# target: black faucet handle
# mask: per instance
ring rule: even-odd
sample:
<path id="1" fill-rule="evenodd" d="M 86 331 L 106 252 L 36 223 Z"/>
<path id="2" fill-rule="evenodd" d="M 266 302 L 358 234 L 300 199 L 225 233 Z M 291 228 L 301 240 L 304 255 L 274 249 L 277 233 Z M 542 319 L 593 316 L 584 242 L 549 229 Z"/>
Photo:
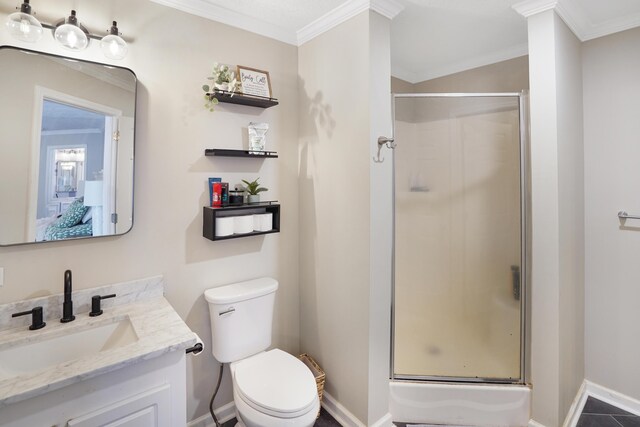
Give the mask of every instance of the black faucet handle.
<path id="1" fill-rule="evenodd" d="M 101 308 L 101 300 L 116 297 L 116 294 L 110 294 L 102 296 L 98 295 L 92 296 L 92 311 L 88 314 L 92 317 L 94 317 L 99 316 L 103 314 L 103 310 Z"/>
<path id="2" fill-rule="evenodd" d="M 43 320 L 43 306 L 36 306 L 31 310 L 12 314 L 13 318 L 26 315 L 32 315 L 32 323 L 29 328 L 31 330 L 37 330 L 42 328 L 46 326 L 46 324 Z"/>

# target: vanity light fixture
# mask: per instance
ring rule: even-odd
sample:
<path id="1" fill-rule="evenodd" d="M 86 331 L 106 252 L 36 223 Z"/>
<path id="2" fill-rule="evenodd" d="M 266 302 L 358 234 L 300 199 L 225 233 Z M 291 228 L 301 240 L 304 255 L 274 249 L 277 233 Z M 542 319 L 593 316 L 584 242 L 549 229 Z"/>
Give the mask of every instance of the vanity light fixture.
<path id="1" fill-rule="evenodd" d="M 83 50 L 89 45 L 89 38 L 88 33 L 84 28 L 80 26 L 76 17 L 76 11 L 72 10 L 70 16 L 62 22 L 56 25 L 54 32 L 55 40 L 63 47 L 70 50 Z"/>
<path id="2" fill-rule="evenodd" d="M 21 41 L 36 42 L 42 36 L 43 28 L 51 29 L 57 43 L 65 49 L 76 51 L 87 49 L 91 39 L 99 40 L 102 52 L 108 58 L 116 60 L 124 59 L 128 51 L 127 42 L 121 37 L 115 20 L 105 37 L 92 34 L 78 21 L 75 10 L 72 10 L 70 16 L 53 24 L 41 23 L 32 15 L 31 10 L 30 0 L 23 0 L 20 10 L 8 16 L 6 23 L 8 30 L 13 37 Z"/>
<path id="3" fill-rule="evenodd" d="M 9 15 L 6 22 L 6 25 L 10 34 L 16 39 L 27 42 L 36 42 L 41 38 L 43 31 L 43 27 L 39 21 L 31 14 L 31 7 L 28 0 L 24 0 L 21 6 L 19 12 L 15 12 Z"/>

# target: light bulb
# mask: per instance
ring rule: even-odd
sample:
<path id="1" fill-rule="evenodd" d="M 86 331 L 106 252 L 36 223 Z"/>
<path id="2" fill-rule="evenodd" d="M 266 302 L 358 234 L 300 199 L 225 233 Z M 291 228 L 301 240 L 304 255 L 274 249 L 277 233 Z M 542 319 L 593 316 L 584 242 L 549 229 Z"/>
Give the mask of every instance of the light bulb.
<path id="1" fill-rule="evenodd" d="M 116 35 L 106 35 L 101 41 L 101 49 L 104 55 L 108 58 L 118 60 L 122 59 L 126 56 L 128 49 L 126 42 L 120 37 Z"/>
<path id="2" fill-rule="evenodd" d="M 23 11 L 10 14 L 7 18 L 6 25 L 10 34 L 16 39 L 28 42 L 35 42 L 39 40 L 42 35 L 43 31 L 42 25 L 40 23 L 37 19 L 28 13 Z M 26 8 L 24 7 L 29 4 L 24 2 L 22 9 L 30 11 L 30 7 Z"/>
<path id="3" fill-rule="evenodd" d="M 89 40 L 87 35 L 79 26 L 75 16 L 76 12 L 72 10 L 71 15 L 67 20 L 66 23 L 59 26 L 55 29 L 54 36 L 57 42 L 63 47 L 70 50 L 83 50 L 88 46 Z"/>
<path id="4" fill-rule="evenodd" d="M 119 35 L 116 21 L 113 21 L 113 25 L 109 31 L 111 33 L 101 39 L 101 49 L 104 55 L 108 58 L 116 60 L 120 60 L 124 58 L 128 51 L 128 47 L 126 42 Z"/>

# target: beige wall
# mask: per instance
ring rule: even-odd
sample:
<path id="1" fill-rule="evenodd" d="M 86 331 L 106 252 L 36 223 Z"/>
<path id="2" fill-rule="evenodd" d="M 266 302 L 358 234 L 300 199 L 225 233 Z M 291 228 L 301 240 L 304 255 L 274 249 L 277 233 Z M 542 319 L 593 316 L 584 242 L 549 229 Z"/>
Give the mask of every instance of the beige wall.
<path id="1" fill-rule="evenodd" d="M 301 350 L 315 355 L 327 374 L 326 391 L 365 423 L 368 415 L 367 394 L 368 362 L 370 213 L 369 140 L 370 136 L 369 39 L 369 12 L 364 12 L 299 47 L 300 165 L 300 289 L 301 299 L 300 338 Z M 337 78 L 334 69 L 337 63 L 341 69 L 349 69 L 350 79 Z"/>
<path id="2" fill-rule="evenodd" d="M 201 336 L 209 348 L 211 343 L 208 308 L 202 296 L 206 288 L 260 276 L 271 276 L 279 280 L 274 327 L 274 345 L 296 354 L 299 348 L 298 245 L 298 109 L 297 51 L 295 47 L 142 0 L 110 0 L 78 5 L 78 16 L 96 31 L 103 29 L 105 20 L 118 19 L 122 31 L 133 39 L 127 59 L 118 64 L 131 68 L 139 77 L 135 173 L 135 223 L 132 231 L 124 236 L 71 242 L 49 243 L 0 249 L 0 266 L 4 267 L 5 285 L 0 290 L 1 303 L 62 291 L 63 271 L 68 268 L 73 269 L 75 290 L 159 274 L 165 275 L 167 298 L 190 327 Z M 270 189 L 266 196 L 282 203 L 281 234 L 219 242 L 212 242 L 202 237 L 202 206 L 208 203 L 207 177 L 220 176 L 234 185 L 244 178 L 260 177 L 263 184 Z M 267 110 L 238 106 L 219 106 L 213 114 L 203 108 L 201 85 L 206 83 L 214 62 L 245 65 L 269 71 L 274 94 L 281 104 Z M 197 358 L 188 358 L 188 419 L 205 415 L 219 366 L 208 351 Z M 279 159 L 259 160 L 212 158 L 203 156 L 205 148 L 243 148 L 247 124 L 251 121 L 269 122 L 268 148 L 279 152 Z M 76 4 L 71 0 L 34 4 L 38 17 L 55 19 Z M 215 406 L 220 406 L 233 400 L 228 374 Z M 106 62 L 94 42 L 90 49 L 75 56 L 101 62 Z M 67 54 L 53 44 L 47 31 L 38 46 L 57 54 Z M 334 312 L 330 300 L 322 302 L 341 324 L 350 312 Z M 340 175 L 331 189 L 337 192 L 352 180 Z M 17 6 L 13 0 L 0 0 L 0 10 L 11 11 Z M 15 44 L 5 31 L 0 31 L 0 44 Z M 347 340 L 340 348 L 340 354 L 349 353 L 350 344 Z M 347 113 L 335 110 L 331 115 L 336 119 Z M 352 354 L 353 361 L 361 362 L 359 354 Z"/>
<path id="3" fill-rule="evenodd" d="M 560 422 L 565 417 L 584 379 L 584 328 L 585 316 L 584 295 L 585 281 L 584 270 L 585 266 L 584 219 L 584 197 L 585 193 L 584 174 L 582 59 L 581 42 L 557 15 L 555 20 L 556 42 L 556 58 L 558 125 L 557 134 L 558 138 L 559 188 L 559 236 L 560 274 L 559 278 L 560 348 L 559 360 L 560 376 Z"/>
<path id="4" fill-rule="evenodd" d="M 412 93 L 414 90 L 414 85 L 411 83 L 396 77 L 392 76 L 391 79 L 391 89 L 392 93 Z"/>
<path id="5" fill-rule="evenodd" d="M 384 163 L 369 163 L 370 175 L 370 211 L 371 215 L 370 236 L 370 266 L 369 329 L 369 377 L 368 392 L 369 398 L 368 425 L 374 424 L 388 413 L 389 403 L 390 323 L 392 260 L 392 223 L 393 199 L 388 196 L 392 194 L 393 173 L 392 152 L 386 147 L 383 156 L 387 159 Z M 390 21 L 376 13 L 370 13 L 369 37 L 370 71 L 369 85 L 370 99 L 370 159 L 377 153 L 379 136 L 392 136 L 390 88 L 391 51 L 390 46 Z"/>
<path id="6" fill-rule="evenodd" d="M 640 265 L 637 261 L 640 245 L 639 222 L 633 219 L 621 224 L 615 214 L 621 209 L 633 214 L 640 212 L 640 200 L 638 194 L 640 147 L 638 140 L 640 133 L 640 57 L 638 49 L 640 45 L 640 28 L 631 30 L 586 42 L 583 47 L 585 143 L 586 324 L 586 378 L 599 384 L 640 400 L 640 365 L 638 359 L 640 344 L 638 337 L 640 289 Z"/>
<path id="7" fill-rule="evenodd" d="M 531 163 L 532 195 L 532 272 L 531 295 L 532 299 L 531 376 L 533 387 L 532 415 L 535 420 L 549 427 L 561 425 L 584 375 L 583 352 L 584 310 L 584 251 L 583 228 L 584 193 L 582 133 L 583 120 L 582 113 L 581 44 L 554 11 L 550 10 L 528 18 L 531 95 Z"/>
<path id="8" fill-rule="evenodd" d="M 391 262 L 391 198 L 383 196 L 391 193 L 391 152 L 386 148 L 383 154 L 388 160 L 382 164 L 374 164 L 371 157 L 377 152 L 377 137 L 391 134 L 389 20 L 373 12 L 364 12 L 305 44 L 299 48 L 300 103 L 300 234 L 301 350 L 315 354 L 327 374 L 326 390 L 365 425 L 373 425 L 388 414 L 389 321 Z M 332 70 L 335 63 L 348 70 L 352 78 L 338 80 Z"/>
<path id="9" fill-rule="evenodd" d="M 442 77 L 413 84 L 392 76 L 392 89 L 394 93 L 438 93 L 449 92 L 472 93 L 495 92 L 519 92 L 529 88 L 529 63 L 528 56 L 524 56 L 504 61 L 493 64 L 472 69 Z"/>

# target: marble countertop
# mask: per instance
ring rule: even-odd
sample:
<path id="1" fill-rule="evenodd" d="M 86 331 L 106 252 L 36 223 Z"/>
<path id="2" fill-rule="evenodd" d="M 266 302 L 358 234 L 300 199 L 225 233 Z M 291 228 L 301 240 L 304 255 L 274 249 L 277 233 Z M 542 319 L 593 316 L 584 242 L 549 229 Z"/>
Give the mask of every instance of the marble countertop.
<path id="1" fill-rule="evenodd" d="M 120 347 L 102 351 L 85 357 L 57 364 L 38 371 L 25 373 L 14 376 L 0 375 L 0 408 L 9 404 L 30 398 L 103 374 L 174 351 L 183 351 L 197 343 L 197 337 L 184 322 L 169 303 L 162 295 L 162 282 L 160 278 L 159 284 L 153 284 L 150 292 L 148 281 L 142 285 L 147 287 L 143 297 L 128 298 L 122 303 L 103 307 L 104 314 L 97 317 L 90 317 L 87 311 L 76 310 L 76 320 L 69 323 L 60 323 L 58 319 L 46 317 L 47 326 L 34 332 L 23 326 L 0 330 L 0 350 L 42 341 L 112 323 L 128 318 L 139 340 Z M 92 292 L 102 294 L 105 287 L 93 290 L 86 290 L 87 295 Z M 130 284 L 137 285 L 142 281 Z"/>

